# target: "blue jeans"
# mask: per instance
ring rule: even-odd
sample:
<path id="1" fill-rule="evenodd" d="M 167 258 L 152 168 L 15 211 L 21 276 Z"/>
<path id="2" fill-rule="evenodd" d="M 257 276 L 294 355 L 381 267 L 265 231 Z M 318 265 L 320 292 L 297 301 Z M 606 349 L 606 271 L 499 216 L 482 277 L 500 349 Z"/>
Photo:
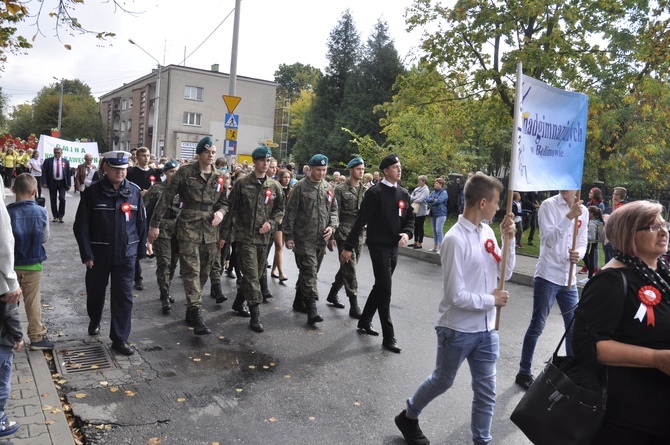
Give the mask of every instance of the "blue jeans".
<path id="1" fill-rule="evenodd" d="M 434 244 L 439 247 L 441 244 L 444 236 L 443 232 L 443 228 L 447 217 L 443 216 L 435 217 L 431 216 L 431 220 L 432 228 L 434 235 Z"/>
<path id="2" fill-rule="evenodd" d="M 567 328 L 573 316 L 573 311 L 579 299 L 576 284 L 574 284 L 568 290 L 567 286 L 556 284 L 539 277 L 535 277 L 534 282 L 533 305 L 532 317 L 523 342 L 519 372 L 526 374 L 531 374 L 531 368 L 534 351 L 538 338 L 542 333 L 546 323 L 546 320 L 555 301 L 557 301 L 564 320 L 564 326 Z M 572 357 L 572 327 L 566 338 L 565 342 L 567 355 Z"/>
<path id="3" fill-rule="evenodd" d="M 467 359 L 470 369 L 474 394 L 471 415 L 471 427 L 474 444 L 488 444 L 492 439 L 490 432 L 494 412 L 496 380 L 496 362 L 499 356 L 499 339 L 497 331 L 466 333 L 443 327 L 436 327 L 438 344 L 436 366 L 433 372 L 407 401 L 407 412 L 414 417 L 418 417 L 426 406 L 435 398 L 443 393 L 451 387 L 462 362 Z"/>
<path id="4" fill-rule="evenodd" d="M 13 348 L 9 346 L 0 346 L 0 417 L 4 414 L 11 389 L 11 378 L 13 359 L 14 355 Z"/>

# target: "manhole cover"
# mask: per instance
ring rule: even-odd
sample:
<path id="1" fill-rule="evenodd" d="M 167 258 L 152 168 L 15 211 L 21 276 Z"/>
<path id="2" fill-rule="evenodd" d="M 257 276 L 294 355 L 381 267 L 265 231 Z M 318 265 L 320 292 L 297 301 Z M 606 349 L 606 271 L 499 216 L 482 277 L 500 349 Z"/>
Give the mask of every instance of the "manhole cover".
<path id="1" fill-rule="evenodd" d="M 92 344 L 54 350 L 55 362 L 61 375 L 91 371 L 102 370 L 114 368 L 114 365 L 106 348 L 100 344 Z"/>

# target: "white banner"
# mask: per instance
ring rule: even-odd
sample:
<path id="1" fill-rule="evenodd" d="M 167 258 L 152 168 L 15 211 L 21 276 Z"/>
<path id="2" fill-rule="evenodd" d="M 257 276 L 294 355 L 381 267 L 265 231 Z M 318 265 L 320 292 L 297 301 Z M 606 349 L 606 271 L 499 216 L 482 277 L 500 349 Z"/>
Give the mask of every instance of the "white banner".
<path id="1" fill-rule="evenodd" d="M 516 112 L 521 114 L 514 122 L 519 122 L 517 130 L 518 135 L 516 156 L 512 156 L 512 162 L 509 189 L 517 191 L 581 190 L 585 148 L 588 101 L 588 96 L 555 88 L 523 74 L 522 81 L 521 104 L 516 103 Z"/>
<path id="2" fill-rule="evenodd" d="M 98 166 L 99 162 L 99 154 L 97 142 L 77 142 L 60 139 L 45 135 L 41 135 L 38 144 L 38 150 L 40 154 L 40 159 L 45 160 L 53 157 L 53 148 L 60 147 L 63 153 L 62 156 L 70 162 L 70 167 L 75 168 L 80 164 L 84 163 L 84 155 L 89 154 L 93 156 L 93 165 Z"/>

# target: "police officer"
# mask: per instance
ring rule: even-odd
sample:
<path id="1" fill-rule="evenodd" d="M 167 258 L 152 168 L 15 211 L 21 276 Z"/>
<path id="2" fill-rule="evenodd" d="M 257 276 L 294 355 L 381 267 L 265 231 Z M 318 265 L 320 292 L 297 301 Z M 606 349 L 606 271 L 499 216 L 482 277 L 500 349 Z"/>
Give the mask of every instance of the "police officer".
<path id="1" fill-rule="evenodd" d="M 175 299 L 169 293 L 171 282 L 175 272 L 179 257 L 178 242 L 175 230 L 176 222 L 181 210 L 178 196 L 174 196 L 171 206 L 167 208 L 159 226 L 160 231 L 158 237 L 152 245 L 156 256 L 156 276 L 159 289 L 162 311 L 165 315 L 170 312 Z M 179 163 L 174 160 L 170 160 L 165 163 L 163 170 L 166 180 L 156 184 L 149 189 L 144 196 L 148 220 L 152 217 L 156 204 L 161 197 L 171 179 L 179 168 Z"/>
<path id="2" fill-rule="evenodd" d="M 372 326 L 371 321 L 378 310 L 382 328 L 383 338 L 382 346 L 392 352 L 400 354 L 401 350 L 396 341 L 390 314 L 390 304 L 392 289 L 392 276 L 397 263 L 398 247 L 407 245 L 408 240 L 413 237 L 414 223 L 414 216 L 410 203 L 410 196 L 406 189 L 399 185 L 402 169 L 399 159 L 396 155 L 389 155 L 380 162 L 380 168 L 385 178 L 366 192 L 356 220 L 345 242 L 340 257 L 341 264 L 349 262 L 353 256 L 353 252 L 358 244 L 363 227 L 367 224 L 367 245 L 373 268 L 375 282 L 366 302 L 364 309 L 358 324 L 358 328 L 370 335 L 380 335 Z"/>
<path id="3" fill-rule="evenodd" d="M 261 275 L 266 274 L 267 264 L 267 252 L 271 237 L 284 214 L 284 198 L 282 189 L 279 183 L 270 177 L 267 173 L 271 157 L 271 149 L 265 146 L 259 146 L 252 153 L 254 167 L 253 172 L 238 181 L 231 193 L 229 211 L 224 222 L 224 239 L 228 240 L 233 231 L 236 244 L 237 259 L 242 275 L 238 288 L 238 297 L 242 294 L 248 304 L 251 315 L 250 324 L 251 329 L 260 333 L 265 329 L 261 323 L 259 305 L 263 300 L 259 279 Z"/>
<path id="4" fill-rule="evenodd" d="M 318 314 L 315 301 L 318 297 L 317 282 L 317 276 L 325 251 L 327 243 L 338 226 L 338 205 L 332 188 L 325 179 L 328 162 L 328 157 L 317 153 L 308 161 L 309 173 L 302 179 L 293 188 L 286 207 L 286 215 L 283 221 L 283 225 L 286 249 L 294 250 L 296 263 L 299 270 L 299 274 L 296 285 L 296 294 L 293 305 L 294 310 L 307 313 L 309 325 L 324 321 L 322 317 Z"/>
<path id="5" fill-rule="evenodd" d="M 198 143 L 196 149 L 196 161 L 180 168 L 172 178 L 155 207 L 149 226 L 149 243 L 158 238 L 160 223 L 168 207 L 172 205 L 174 197 L 178 194 L 182 203 L 182 211 L 176 225 L 176 231 L 179 244 L 180 267 L 187 300 L 187 311 L 185 320 L 188 325 L 193 326 L 195 335 L 203 335 L 212 333 L 204 323 L 201 310 L 202 303 L 201 294 L 210 272 L 217 250 L 217 242 L 221 238 L 218 227 L 223 220 L 227 207 L 224 173 L 213 166 L 217 150 L 210 137 L 204 137 Z"/>
<path id="6" fill-rule="evenodd" d="M 362 158 L 356 157 L 347 164 L 350 174 L 346 182 L 335 187 L 334 192 L 339 207 L 339 225 L 329 243 L 328 249 L 332 251 L 336 243 L 340 254 L 344 247 L 344 243 L 356 219 L 366 189 L 361 181 L 365 172 L 365 166 Z M 358 284 L 356 274 L 356 266 L 361 253 L 364 237 L 361 232 L 358 244 L 353 250 L 351 260 L 346 263 L 341 264 L 326 300 L 338 309 L 346 307 L 339 301 L 337 294 L 344 285 L 351 306 L 349 314 L 352 318 L 360 319 L 361 311 L 357 301 Z"/>
<path id="7" fill-rule="evenodd" d="M 136 258 L 145 256 L 146 228 L 146 217 L 143 201 L 138 187 L 125 179 L 130 153 L 119 151 L 104 152 L 103 168 L 106 175 L 83 192 L 77 211 L 74 226 L 74 232 L 79 248 L 81 258 L 87 269 L 86 276 L 87 310 L 90 320 L 88 328 L 89 335 L 98 335 L 105 301 L 106 288 L 111 274 L 111 286 L 110 299 L 111 317 L 110 338 L 112 342 L 112 349 L 123 355 L 131 355 L 135 352 L 127 341 L 131 330 L 131 316 L 133 304 L 132 288 Z"/>

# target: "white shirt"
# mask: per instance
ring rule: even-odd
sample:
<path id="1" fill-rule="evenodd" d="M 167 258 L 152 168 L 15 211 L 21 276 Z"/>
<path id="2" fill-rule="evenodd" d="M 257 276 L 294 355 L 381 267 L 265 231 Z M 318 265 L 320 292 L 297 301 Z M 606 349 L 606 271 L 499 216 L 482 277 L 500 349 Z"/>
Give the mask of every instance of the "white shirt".
<path id="1" fill-rule="evenodd" d="M 540 252 L 535 272 L 535 277 L 540 277 L 555 284 L 567 286 L 570 268 L 570 256 L 569 252 L 572 248 L 572 243 L 574 227 L 573 220 L 566 217 L 571 207 L 565 202 L 560 193 L 542 202 L 538 214 L 538 221 L 541 239 Z M 579 252 L 579 257 L 583 259 L 587 247 L 588 223 L 589 219 L 587 207 L 582 206 L 582 215 L 578 218 L 580 222 L 575 249 Z M 573 266 L 572 283 L 576 284 L 576 267 Z"/>
<path id="2" fill-rule="evenodd" d="M 397 183 L 391 183 L 384 178 L 384 179 L 381 180 L 381 184 L 382 183 L 390 187 L 397 188 Z"/>
<path id="3" fill-rule="evenodd" d="M 31 158 L 29 162 L 30 171 L 33 176 L 41 176 L 42 174 L 42 160 L 38 158 Z"/>
<path id="4" fill-rule="evenodd" d="M 437 326 L 446 327 L 462 332 L 473 333 L 493 330 L 495 326 L 495 300 L 492 292 L 499 287 L 498 277 L 503 267 L 485 247 L 487 241 L 492 239 L 495 253 L 502 258 L 502 253 L 492 228 L 488 225 L 482 223 L 476 226 L 460 214 L 458 221 L 445 235 L 440 251 L 443 276 L 442 298 L 438 309 Z M 511 278 L 515 265 L 515 242 L 508 242 L 509 250 L 505 269 L 505 280 Z"/>

